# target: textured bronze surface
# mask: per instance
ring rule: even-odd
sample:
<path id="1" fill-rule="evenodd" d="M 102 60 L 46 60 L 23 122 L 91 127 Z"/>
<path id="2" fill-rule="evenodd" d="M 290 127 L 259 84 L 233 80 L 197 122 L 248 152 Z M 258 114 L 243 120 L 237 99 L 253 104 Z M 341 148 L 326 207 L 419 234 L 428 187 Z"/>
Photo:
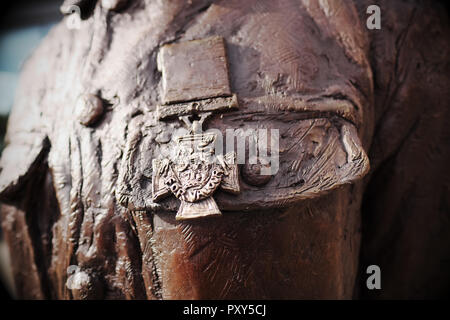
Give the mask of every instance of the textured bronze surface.
<path id="1" fill-rule="evenodd" d="M 158 65 L 162 73 L 162 85 L 163 91 L 162 98 L 162 102 L 166 104 L 170 103 L 195 100 L 220 96 L 230 96 L 231 94 L 229 83 L 225 49 L 223 38 L 219 37 L 210 38 L 179 43 L 163 46 L 160 51 L 158 57 Z"/>
<path id="2" fill-rule="evenodd" d="M 103 114 L 104 110 L 103 103 L 100 98 L 93 94 L 86 94 L 79 97 L 75 111 L 75 115 L 81 124 L 88 126 L 95 124 Z"/>
<path id="3" fill-rule="evenodd" d="M 158 118 L 162 120 L 191 114 L 196 113 L 208 112 L 215 111 L 222 112 L 238 108 L 238 103 L 236 95 L 233 95 L 229 97 L 220 97 L 210 98 L 181 103 L 176 103 L 168 105 L 162 105 L 157 107 L 157 112 Z"/>
<path id="4" fill-rule="evenodd" d="M 365 26 L 366 10 L 374 1 L 312 0 L 186 1 L 127 1 L 125 7 L 109 10 L 124 1 L 90 1 L 65 1 L 82 6 L 83 18 L 78 29 L 68 29 L 64 20 L 56 25 L 25 65 L 8 126 L 6 145 L 1 158 L 0 188 L 2 227 L 10 249 L 17 294 L 20 298 L 87 299 L 176 299 L 397 298 L 441 297 L 449 293 L 450 225 L 449 76 L 449 18 L 438 2 L 375 0 L 382 9 L 382 30 L 368 30 Z M 268 180 L 255 175 L 262 166 L 252 166 L 248 158 L 234 174 L 232 183 L 223 177 L 212 196 L 222 217 L 212 219 L 176 220 L 182 200 L 173 195 L 156 199 L 152 191 L 155 174 L 154 160 L 173 159 L 172 153 L 178 145 L 177 137 L 197 135 L 204 112 L 212 112 L 202 127 L 225 137 L 227 129 L 255 136 L 258 130 L 278 130 L 279 168 Z M 369 264 L 378 264 L 382 271 L 382 290 L 367 291 L 365 270 Z M 76 117 L 78 97 L 93 93 L 102 101 L 103 108 L 81 109 L 81 121 Z"/>

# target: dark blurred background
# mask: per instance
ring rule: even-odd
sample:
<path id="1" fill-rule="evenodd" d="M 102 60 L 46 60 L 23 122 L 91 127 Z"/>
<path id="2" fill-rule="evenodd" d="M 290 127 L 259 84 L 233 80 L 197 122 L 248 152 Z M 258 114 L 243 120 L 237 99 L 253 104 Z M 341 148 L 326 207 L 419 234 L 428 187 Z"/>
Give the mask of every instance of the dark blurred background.
<path id="1" fill-rule="evenodd" d="M 0 6 L 0 154 L 4 145 L 4 136 L 6 129 L 8 115 L 13 104 L 15 92 L 20 71 L 23 64 L 52 26 L 62 19 L 62 15 L 59 9 L 63 0 L 41 0 L 37 1 L 23 0 L 2 0 Z M 0 299 L 7 299 L 14 296 L 11 272 L 9 265 L 9 254 L 0 229 Z"/>
<path id="2" fill-rule="evenodd" d="M 24 62 L 41 40 L 48 32 L 50 28 L 63 17 L 58 8 L 62 5 L 62 0 L 41 0 L 37 1 L 23 0 L 16 0 L 12 1 L 2 1 L 0 8 L 1 15 L 0 24 L 0 109 L 1 123 L 0 128 L 2 136 L 6 127 L 5 122 L 10 109 L 13 103 L 15 90 L 17 83 L 20 70 Z M 3 145 L 3 140 L 0 146 L 0 149 Z"/>

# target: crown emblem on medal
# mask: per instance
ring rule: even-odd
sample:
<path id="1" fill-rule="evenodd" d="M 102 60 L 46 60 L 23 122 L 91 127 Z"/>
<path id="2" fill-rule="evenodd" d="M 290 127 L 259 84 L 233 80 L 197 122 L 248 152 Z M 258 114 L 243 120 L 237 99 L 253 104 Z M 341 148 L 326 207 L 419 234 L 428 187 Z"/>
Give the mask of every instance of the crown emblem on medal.
<path id="1" fill-rule="evenodd" d="M 176 118 L 184 122 L 190 133 L 176 138 L 176 149 L 173 157 L 162 159 L 153 159 L 152 164 L 153 173 L 152 180 L 152 189 L 153 201 L 157 202 L 168 195 L 172 194 L 180 200 L 181 204 L 176 216 L 176 220 L 182 220 L 222 215 L 213 197 L 214 192 L 219 188 L 229 193 L 239 193 L 238 167 L 236 163 L 236 155 L 233 151 L 224 155 L 215 153 L 216 134 L 209 132 L 203 132 L 203 125 L 207 118 L 214 113 L 224 112 L 238 107 L 236 95 L 231 93 L 229 82 L 225 46 L 223 38 L 218 37 L 203 39 L 162 46 L 158 56 L 158 67 L 162 73 L 162 103 L 157 110 L 159 120 L 168 120 Z"/>

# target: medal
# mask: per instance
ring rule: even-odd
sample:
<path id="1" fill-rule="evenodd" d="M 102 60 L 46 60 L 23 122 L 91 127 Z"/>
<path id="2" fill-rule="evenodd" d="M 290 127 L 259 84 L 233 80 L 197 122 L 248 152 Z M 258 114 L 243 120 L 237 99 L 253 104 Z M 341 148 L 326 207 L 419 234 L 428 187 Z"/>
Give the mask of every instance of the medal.
<path id="1" fill-rule="evenodd" d="M 189 134 L 175 138 L 176 146 L 172 157 L 152 160 L 152 197 L 154 203 L 171 194 L 178 198 L 181 203 L 175 219 L 180 220 L 222 215 L 213 197 L 214 192 L 219 188 L 230 193 L 236 193 L 240 191 L 238 176 L 238 169 L 235 152 L 231 152 L 224 155 L 215 153 L 216 133 L 203 132 L 203 123 L 212 114 L 238 108 L 237 97 L 230 91 L 224 41 L 220 36 L 201 40 L 196 40 L 163 46 L 158 56 L 158 66 L 162 73 L 162 104 L 157 108 L 158 119 L 162 121 L 177 118 L 185 123 Z"/>

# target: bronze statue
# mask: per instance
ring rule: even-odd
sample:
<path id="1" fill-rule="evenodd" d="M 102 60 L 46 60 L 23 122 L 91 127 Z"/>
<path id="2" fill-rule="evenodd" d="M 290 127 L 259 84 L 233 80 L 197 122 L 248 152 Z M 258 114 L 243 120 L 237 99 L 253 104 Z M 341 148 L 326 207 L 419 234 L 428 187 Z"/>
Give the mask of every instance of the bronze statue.
<path id="1" fill-rule="evenodd" d="M 54 28 L 26 64 L 7 130 L 7 145 L 1 157 L 0 195 L 2 203 L 2 224 L 10 249 L 17 295 L 21 298 L 58 299 L 285 299 L 439 297 L 449 292 L 448 262 L 450 257 L 449 164 L 449 20 L 437 2 L 306 0 L 83 1 L 66 1 L 62 9 L 78 6 L 83 12 L 78 28 L 69 28 L 64 21 Z M 365 286 L 366 267 L 376 263 L 383 273 L 382 290 L 369 291 Z M 382 29 L 366 29 L 367 7 L 374 3 L 382 8 Z"/>

